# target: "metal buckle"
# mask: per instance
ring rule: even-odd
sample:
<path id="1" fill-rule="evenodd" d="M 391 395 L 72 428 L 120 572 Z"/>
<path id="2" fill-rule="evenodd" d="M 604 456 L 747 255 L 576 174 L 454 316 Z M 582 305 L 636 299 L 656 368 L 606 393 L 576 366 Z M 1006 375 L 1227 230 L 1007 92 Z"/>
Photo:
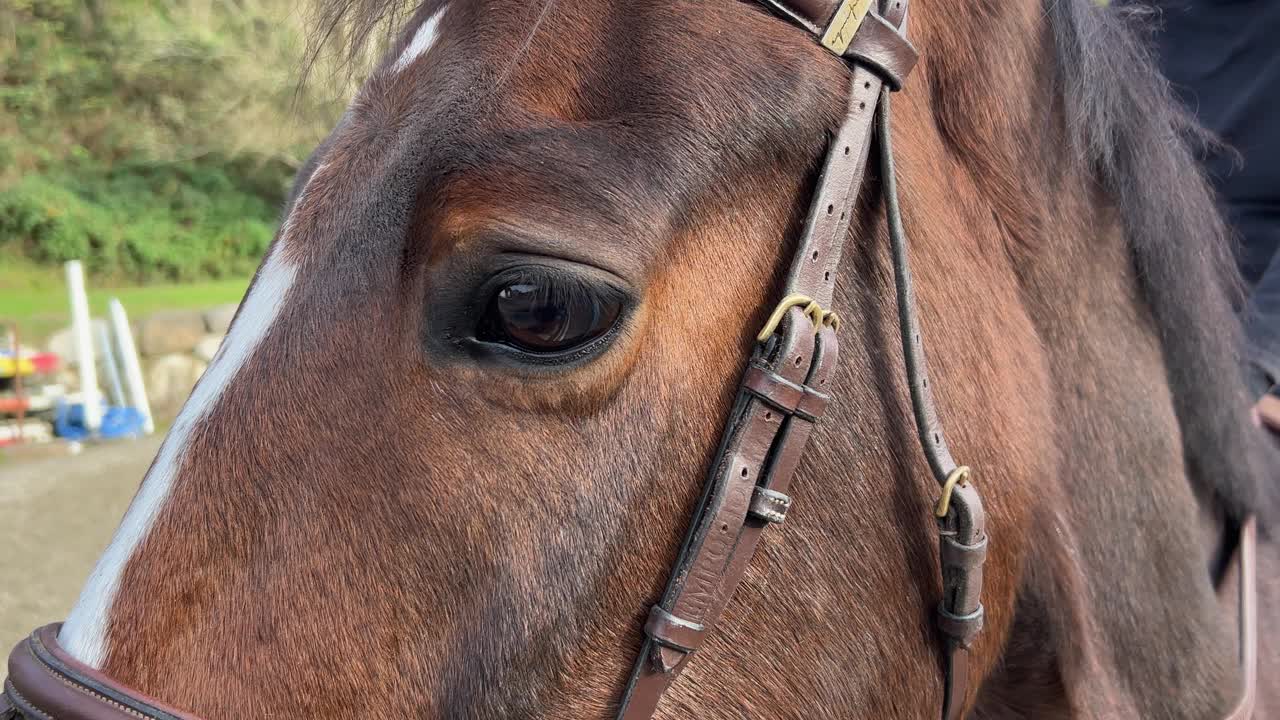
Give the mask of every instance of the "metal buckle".
<path id="1" fill-rule="evenodd" d="M 940 518 L 945 518 L 949 512 L 951 496 L 956 485 L 966 486 L 972 470 L 967 466 L 961 466 L 954 469 L 948 476 L 943 485 L 941 495 L 935 509 L 935 517 Z"/>
<path id="2" fill-rule="evenodd" d="M 763 343 L 774 334 L 786 313 L 792 307 L 803 306 L 803 311 L 813 325 L 815 334 L 821 331 L 823 327 L 828 326 L 835 330 L 839 330 L 840 318 L 835 312 L 823 310 L 821 306 L 809 296 L 800 294 L 792 294 L 783 298 L 775 308 L 765 325 L 756 338 L 758 342 Z"/>
<path id="3" fill-rule="evenodd" d="M 842 57 L 848 49 L 860 26 L 870 10 L 873 0 L 842 0 L 841 5 L 834 15 L 821 40 L 822 45 L 836 55 Z"/>

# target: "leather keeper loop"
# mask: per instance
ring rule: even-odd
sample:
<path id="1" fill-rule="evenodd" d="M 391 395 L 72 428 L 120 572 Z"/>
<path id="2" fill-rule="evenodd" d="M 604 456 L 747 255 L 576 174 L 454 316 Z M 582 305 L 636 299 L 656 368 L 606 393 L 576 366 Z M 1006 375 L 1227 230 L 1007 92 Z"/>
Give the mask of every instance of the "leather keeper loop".
<path id="1" fill-rule="evenodd" d="M 803 395 L 794 413 L 795 416 L 808 421 L 814 423 L 823 415 L 831 397 L 805 385 Z"/>
<path id="2" fill-rule="evenodd" d="M 790 381 L 780 375 L 758 365 L 752 364 L 744 375 L 742 383 L 743 388 L 769 405 L 782 412 L 814 423 L 824 413 L 829 400 L 829 396 L 802 385 Z"/>
<path id="3" fill-rule="evenodd" d="M 940 538 L 940 560 L 943 572 L 947 573 L 947 568 L 957 568 L 963 570 L 971 570 L 982 567 L 985 561 L 987 552 L 987 536 L 984 535 L 978 544 L 971 545 L 965 545 L 958 542 L 951 536 L 945 535 Z"/>
<path id="4" fill-rule="evenodd" d="M 743 387 L 749 392 L 775 408 L 789 414 L 796 410 L 804 393 L 804 388 L 761 366 L 752 364 L 748 369 L 743 379 Z"/>
<path id="5" fill-rule="evenodd" d="M 918 61 L 918 53 L 908 40 L 885 18 L 873 12 L 867 15 L 843 57 L 847 60 L 859 64 L 876 74 L 891 91 L 899 91 Z"/>
<path id="6" fill-rule="evenodd" d="M 754 488 L 748 511 L 750 517 L 770 523 L 780 524 L 785 521 L 786 514 L 791 504 L 791 498 L 783 493 L 758 486 Z"/>
<path id="7" fill-rule="evenodd" d="M 950 612 L 940 605 L 937 609 L 936 623 L 940 631 L 950 639 L 967 649 L 972 641 L 979 633 L 983 627 L 984 609 L 981 604 L 974 612 L 964 615 L 956 615 Z"/>
<path id="8" fill-rule="evenodd" d="M 705 629 L 703 625 L 674 616 L 659 606 L 653 605 L 644 629 L 645 633 L 659 645 L 686 653 L 692 653 L 699 647 L 705 634 Z"/>

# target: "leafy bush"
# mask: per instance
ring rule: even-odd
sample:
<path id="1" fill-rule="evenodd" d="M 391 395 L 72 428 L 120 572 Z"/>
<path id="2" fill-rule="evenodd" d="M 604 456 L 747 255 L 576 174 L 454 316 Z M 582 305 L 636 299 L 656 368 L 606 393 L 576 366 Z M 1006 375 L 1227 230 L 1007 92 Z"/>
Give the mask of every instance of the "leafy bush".
<path id="1" fill-rule="evenodd" d="M 188 279 L 243 273 L 254 266 L 270 239 L 287 184 L 297 166 L 342 112 L 336 98 L 350 87 L 297 86 L 304 47 L 302 19 L 293 0 L 0 0 L 0 257 L 19 254 L 42 264 L 82 258 L 92 273 L 107 277 Z"/>
<path id="2" fill-rule="evenodd" d="M 72 176 L 34 174 L 24 177 L 0 196 L 0 249 L 16 249 L 19 254 L 42 263 L 57 263 L 83 257 L 90 272 L 100 276 L 182 280 L 245 274 L 255 266 L 271 239 L 278 209 L 272 202 L 237 187 L 234 176 L 219 167 L 206 163 L 157 167 L 122 167 L 109 171 L 88 171 Z"/>

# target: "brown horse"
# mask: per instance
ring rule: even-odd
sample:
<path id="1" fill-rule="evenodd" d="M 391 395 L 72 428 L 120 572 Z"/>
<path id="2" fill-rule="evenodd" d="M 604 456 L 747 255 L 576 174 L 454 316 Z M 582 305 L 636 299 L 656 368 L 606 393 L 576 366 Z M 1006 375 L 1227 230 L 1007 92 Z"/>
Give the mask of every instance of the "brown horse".
<path id="1" fill-rule="evenodd" d="M 663 590 L 756 333 L 775 302 L 831 134 L 844 115 L 849 68 L 800 29 L 738 0 L 426 0 L 297 181 L 283 224 L 218 357 L 184 409 L 59 638 L 71 655 L 127 685 L 202 717 L 601 718 L 615 714 L 650 607 Z M 1276 508 L 1237 373 L 1227 240 L 1183 138 L 1192 136 L 1120 13 L 1087 0 L 914 2 L 909 33 L 923 59 L 897 100 L 893 134 L 921 316 L 953 450 L 973 467 L 989 513 L 985 628 L 970 656 L 969 718 L 1219 718 L 1234 705 L 1242 686 L 1229 564 L 1239 522 Z M 836 283 L 842 354 L 829 408 L 798 470 L 786 526 L 768 531 L 724 618 L 658 708 L 660 718 L 936 718 L 942 692 L 932 611 L 940 594 L 931 507 L 937 493 L 915 443 L 899 342 L 879 180 L 869 170 Z M 1280 711 L 1280 644 L 1266 626 L 1280 611 L 1280 553 L 1264 532 L 1260 555 L 1263 640 L 1258 718 Z M 319 28 L 362 38 L 393 0 L 332 1 Z"/>

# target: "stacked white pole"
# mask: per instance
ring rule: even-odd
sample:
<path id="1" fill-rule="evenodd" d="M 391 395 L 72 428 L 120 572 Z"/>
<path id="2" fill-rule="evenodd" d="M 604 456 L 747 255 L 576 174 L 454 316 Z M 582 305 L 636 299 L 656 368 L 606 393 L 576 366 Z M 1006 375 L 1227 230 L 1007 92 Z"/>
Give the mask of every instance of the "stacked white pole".
<path id="1" fill-rule="evenodd" d="M 125 310 L 118 299 L 112 298 L 109 302 L 109 313 L 113 331 L 120 354 L 120 359 L 123 366 L 125 383 L 130 403 L 135 408 L 142 414 L 144 421 L 144 432 L 149 435 L 154 433 L 155 427 L 147 396 L 140 362 Z"/>
<path id="2" fill-rule="evenodd" d="M 109 387 L 111 404 L 115 406 L 125 406 L 126 402 L 121 378 L 115 358 L 115 351 L 112 344 L 109 330 L 106 324 L 95 322 L 93 326 L 98 344 L 102 351 L 105 369 Z"/>
<path id="3" fill-rule="evenodd" d="M 98 430 L 101 424 L 101 406 L 94 361 L 94 348 L 91 329 L 91 323 L 85 285 L 83 269 L 80 261 L 70 261 L 65 264 L 65 269 L 70 298 L 72 314 L 72 324 L 77 354 L 81 396 L 84 408 L 84 421 L 86 429 L 92 432 Z"/>

